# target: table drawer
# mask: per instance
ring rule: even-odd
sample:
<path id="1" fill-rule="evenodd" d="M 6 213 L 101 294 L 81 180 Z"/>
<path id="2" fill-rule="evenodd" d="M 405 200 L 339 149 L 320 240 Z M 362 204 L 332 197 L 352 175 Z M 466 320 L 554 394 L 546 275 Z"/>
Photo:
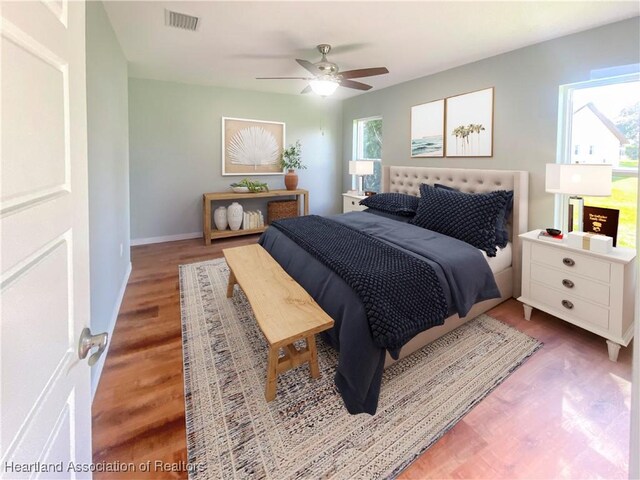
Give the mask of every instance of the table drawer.
<path id="1" fill-rule="evenodd" d="M 584 300 L 579 297 L 561 292 L 532 281 L 530 288 L 531 299 L 551 307 L 549 314 L 554 311 L 561 312 L 573 318 L 576 325 L 587 323 L 600 327 L 607 330 L 609 326 L 609 310 L 598 306 Z"/>
<path id="2" fill-rule="evenodd" d="M 586 276 L 604 282 L 609 282 L 610 278 L 610 263 L 565 249 L 551 247 L 534 243 L 531 249 L 531 262 L 548 265 L 559 269 L 564 272 L 573 273 Z"/>
<path id="3" fill-rule="evenodd" d="M 610 298 L 610 287 L 606 285 L 576 275 L 569 272 L 564 272 L 538 264 L 531 264 L 531 279 L 545 286 L 553 288 L 567 294 L 575 295 L 594 302 L 601 304 L 605 306 L 609 306 Z"/>
<path id="4" fill-rule="evenodd" d="M 367 207 L 359 205 L 360 199 L 347 197 L 343 197 L 343 214 L 352 211 L 364 211 Z"/>

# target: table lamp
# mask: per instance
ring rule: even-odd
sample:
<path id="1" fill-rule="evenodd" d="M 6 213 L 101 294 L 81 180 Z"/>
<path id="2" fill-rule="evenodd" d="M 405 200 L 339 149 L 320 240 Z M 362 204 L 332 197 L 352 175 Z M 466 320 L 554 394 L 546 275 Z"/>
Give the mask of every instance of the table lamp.
<path id="1" fill-rule="evenodd" d="M 575 164 L 546 164 L 546 192 L 570 195 L 569 202 L 567 232 L 573 231 L 574 219 L 574 206 L 572 200 L 578 205 L 577 227 L 581 232 L 583 229 L 583 214 L 584 200 L 581 196 L 600 196 L 605 197 L 611 195 L 612 181 L 612 165 Z"/>
<path id="2" fill-rule="evenodd" d="M 374 170 L 374 166 L 373 161 L 359 160 L 355 161 L 349 161 L 349 174 L 358 176 L 358 190 L 357 195 L 364 195 L 363 180 L 363 176 L 369 175 L 373 174 Z"/>

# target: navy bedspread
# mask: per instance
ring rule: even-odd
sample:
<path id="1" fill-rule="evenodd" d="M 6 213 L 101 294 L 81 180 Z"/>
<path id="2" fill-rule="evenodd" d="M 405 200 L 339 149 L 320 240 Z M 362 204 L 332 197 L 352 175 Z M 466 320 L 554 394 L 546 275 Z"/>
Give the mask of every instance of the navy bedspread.
<path id="1" fill-rule="evenodd" d="M 337 274 L 299 246 L 276 228 L 269 228 L 260 239 L 260 243 L 274 258 L 318 303 L 335 321 L 335 326 L 321 337 L 340 352 L 335 381 L 349 413 L 376 413 L 386 350 L 375 344 L 368 321 L 365 307 L 355 291 Z M 500 296 L 491 271 L 480 251 L 461 241 L 413 225 L 365 212 L 352 212 L 347 214 L 328 217 L 356 229 L 428 263 L 437 275 L 449 308 L 449 315 L 456 313 L 463 317 L 476 302 Z M 412 290 L 406 295 L 416 295 Z"/>
<path id="2" fill-rule="evenodd" d="M 401 347 L 419 333 L 434 326 L 442 324 L 447 315 L 448 307 L 439 279 L 431 265 L 370 235 L 339 222 L 315 215 L 309 215 L 274 221 L 271 226 L 279 230 L 319 261 L 341 277 L 356 293 L 364 306 L 374 342 L 377 346 L 387 349 L 396 360 Z M 423 302 L 422 298 L 431 298 L 430 302 Z M 411 290 L 414 295 L 406 295 Z"/>

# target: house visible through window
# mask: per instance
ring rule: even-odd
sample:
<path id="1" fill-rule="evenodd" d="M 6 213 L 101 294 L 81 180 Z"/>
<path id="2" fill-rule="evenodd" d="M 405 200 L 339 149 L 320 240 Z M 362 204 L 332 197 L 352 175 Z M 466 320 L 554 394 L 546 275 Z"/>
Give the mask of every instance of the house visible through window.
<path id="1" fill-rule="evenodd" d="M 559 160 L 566 163 L 609 164 L 613 166 L 612 193 L 611 197 L 585 197 L 585 205 L 609 208 L 620 210 L 617 246 L 635 248 L 636 241 L 638 179 L 638 152 L 640 140 L 640 75 L 634 74 L 616 77 L 599 79 L 561 87 L 561 104 L 564 110 L 561 116 L 564 120 L 559 143 Z M 565 216 L 564 212 L 557 209 L 557 214 Z M 588 149 L 579 147 L 584 144 L 589 145 Z"/>
<path id="2" fill-rule="evenodd" d="M 382 117 L 371 117 L 369 118 L 354 120 L 354 143 L 353 160 L 369 160 L 374 162 L 374 173 L 364 178 L 364 189 L 379 192 L 381 181 L 381 163 L 382 141 Z"/>

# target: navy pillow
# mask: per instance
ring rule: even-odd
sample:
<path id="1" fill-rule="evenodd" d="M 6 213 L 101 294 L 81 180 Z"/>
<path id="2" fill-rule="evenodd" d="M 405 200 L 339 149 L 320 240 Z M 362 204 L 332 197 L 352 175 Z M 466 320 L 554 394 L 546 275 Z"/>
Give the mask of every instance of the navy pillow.
<path id="1" fill-rule="evenodd" d="M 501 215 L 498 216 L 496 222 L 496 245 L 501 248 L 505 248 L 509 240 L 508 222 L 513 206 L 513 191 L 506 191 L 507 199 L 507 203 Z M 440 184 L 434 184 L 435 188 L 446 189 L 444 190 L 454 191 L 464 194 L 466 192 L 461 192 L 454 188 Z"/>
<path id="2" fill-rule="evenodd" d="M 496 228 L 497 229 L 496 233 L 497 245 L 502 248 L 506 247 L 509 240 L 508 221 L 512 211 L 513 205 L 513 191 L 506 191 L 506 196 L 507 202 L 503 211 L 503 214 L 499 216 L 497 221 Z"/>
<path id="3" fill-rule="evenodd" d="M 416 215 L 409 223 L 453 237 L 466 242 L 477 248 L 486 252 L 489 257 L 496 257 L 496 229 L 497 217 L 503 214 L 507 201 L 507 192 L 503 190 L 485 193 L 469 194 L 432 187 L 423 183 L 420 187 L 421 197 Z"/>
<path id="4" fill-rule="evenodd" d="M 419 198 L 415 196 L 399 193 L 379 193 L 368 197 L 360 201 L 359 204 L 372 209 L 403 216 L 414 216 L 418 208 Z"/>

